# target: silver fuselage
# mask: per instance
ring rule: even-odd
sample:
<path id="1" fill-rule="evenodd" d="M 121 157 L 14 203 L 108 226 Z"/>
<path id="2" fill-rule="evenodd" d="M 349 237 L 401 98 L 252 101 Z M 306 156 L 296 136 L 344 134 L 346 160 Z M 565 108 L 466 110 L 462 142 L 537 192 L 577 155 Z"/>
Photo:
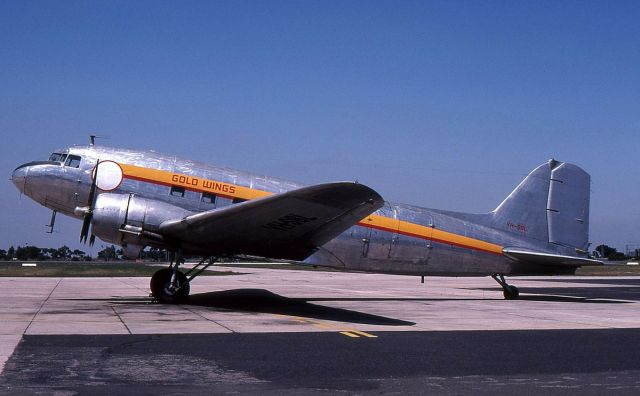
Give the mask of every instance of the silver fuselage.
<path id="1" fill-rule="evenodd" d="M 413 225 L 432 228 L 433 234 L 420 237 L 399 230 L 368 226 L 364 220 L 321 247 L 318 251 L 307 258 L 305 263 L 360 271 L 399 274 L 424 275 L 453 275 L 468 276 L 498 274 L 537 274 L 574 272 L 575 268 L 542 267 L 517 263 L 501 254 L 500 248 L 521 248 L 558 254 L 575 255 L 575 249 L 527 236 L 526 229 L 514 224 L 496 224 L 489 214 L 468 214 L 429 209 L 390 202 L 386 202 L 374 215 L 395 220 L 409 228 Z M 56 151 L 66 157 L 75 156 L 80 158 L 79 163 L 62 163 L 54 161 L 44 161 L 25 164 L 14 171 L 12 180 L 19 190 L 43 206 L 72 217 L 81 218 L 77 208 L 86 206 L 92 181 L 92 172 L 98 161 L 110 161 L 150 172 L 148 177 L 125 175 L 122 180 L 109 194 L 130 194 L 176 207 L 176 213 L 189 214 L 217 209 L 233 204 L 233 197 L 223 191 L 212 200 L 197 189 L 188 186 L 199 181 L 217 182 L 275 194 L 302 187 L 302 184 L 257 174 L 182 159 L 153 152 L 128 150 L 94 146 L 83 146 Z M 175 194 L 171 180 L 184 191 L 183 195 Z M 120 241 L 109 238 L 107 242 L 116 243 Z"/>

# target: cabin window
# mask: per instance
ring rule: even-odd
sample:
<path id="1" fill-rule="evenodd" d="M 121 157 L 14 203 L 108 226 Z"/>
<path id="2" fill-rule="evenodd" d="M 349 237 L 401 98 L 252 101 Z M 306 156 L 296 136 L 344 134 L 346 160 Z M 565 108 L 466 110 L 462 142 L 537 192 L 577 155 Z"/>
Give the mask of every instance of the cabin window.
<path id="1" fill-rule="evenodd" d="M 74 168 L 79 168 L 81 160 L 81 157 L 74 155 L 69 155 L 66 160 L 65 165 Z"/>
<path id="2" fill-rule="evenodd" d="M 214 194 L 206 193 L 202 193 L 201 202 L 209 204 L 215 204 L 216 200 L 216 196 Z"/>
<path id="3" fill-rule="evenodd" d="M 227 206 L 232 204 L 232 200 L 228 198 L 218 197 L 217 198 L 216 203 L 216 207 L 219 208 Z"/>
<path id="4" fill-rule="evenodd" d="M 185 193 L 185 188 L 182 187 L 172 186 L 170 191 L 170 195 L 180 197 L 184 197 Z"/>

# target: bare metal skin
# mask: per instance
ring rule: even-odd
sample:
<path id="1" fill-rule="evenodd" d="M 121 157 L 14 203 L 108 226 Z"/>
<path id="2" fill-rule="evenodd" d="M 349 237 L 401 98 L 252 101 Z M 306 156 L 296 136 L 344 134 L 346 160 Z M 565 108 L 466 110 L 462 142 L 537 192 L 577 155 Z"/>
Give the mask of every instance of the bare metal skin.
<path id="1" fill-rule="evenodd" d="M 135 258 L 144 246 L 162 247 L 183 254 L 211 257 L 248 255 L 277 260 L 289 260 L 356 271 L 414 275 L 493 276 L 503 287 L 507 298 L 517 298 L 517 289 L 506 284 L 502 275 L 553 274 L 573 273 L 578 266 L 602 264 L 587 257 L 590 176 L 577 166 L 552 160 L 539 166 L 490 214 L 471 214 L 429 209 L 384 201 L 373 189 L 356 183 L 333 183 L 311 186 L 266 176 L 182 159 L 153 152 L 128 150 L 90 145 L 55 151 L 49 161 L 30 162 L 15 169 L 11 180 L 21 192 L 47 208 L 84 221 L 83 238 L 89 233 L 107 242 L 123 246 L 127 255 Z M 176 270 L 171 266 L 169 283 L 176 289 Z"/>

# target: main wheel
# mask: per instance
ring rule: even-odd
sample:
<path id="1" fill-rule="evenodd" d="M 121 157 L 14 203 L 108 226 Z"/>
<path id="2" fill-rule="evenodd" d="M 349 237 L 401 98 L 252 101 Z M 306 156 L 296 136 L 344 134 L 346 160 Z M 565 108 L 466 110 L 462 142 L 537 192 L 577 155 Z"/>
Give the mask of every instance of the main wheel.
<path id="1" fill-rule="evenodd" d="M 152 295 L 158 302 L 165 303 L 178 303 L 186 300 L 190 291 L 190 286 L 184 273 L 176 270 L 176 285 L 179 290 L 175 290 L 170 284 L 173 271 L 174 270 L 167 268 L 158 271 L 153 275 L 150 281 L 150 287 Z"/>
<path id="2" fill-rule="evenodd" d="M 519 298 L 519 290 L 516 286 L 507 285 L 507 286 L 504 290 L 503 294 L 505 299 L 508 300 L 514 300 Z"/>

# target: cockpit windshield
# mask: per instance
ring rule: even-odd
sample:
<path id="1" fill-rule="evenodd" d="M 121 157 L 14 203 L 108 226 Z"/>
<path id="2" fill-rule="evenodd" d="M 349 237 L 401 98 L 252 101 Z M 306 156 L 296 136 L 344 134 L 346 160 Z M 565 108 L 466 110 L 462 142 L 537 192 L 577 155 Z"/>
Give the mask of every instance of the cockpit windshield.
<path id="1" fill-rule="evenodd" d="M 53 152 L 49 157 L 49 161 L 53 162 L 57 162 L 65 166 L 75 168 L 79 168 L 81 161 L 81 157 L 76 155 L 57 153 Z"/>
<path id="2" fill-rule="evenodd" d="M 62 163 L 66 160 L 67 154 L 57 153 L 52 153 L 50 157 L 49 156 L 49 161 L 59 162 Z"/>
<path id="3" fill-rule="evenodd" d="M 74 155 L 68 155 L 68 157 L 66 161 L 65 166 L 76 168 L 79 168 L 81 160 L 81 157 Z"/>

